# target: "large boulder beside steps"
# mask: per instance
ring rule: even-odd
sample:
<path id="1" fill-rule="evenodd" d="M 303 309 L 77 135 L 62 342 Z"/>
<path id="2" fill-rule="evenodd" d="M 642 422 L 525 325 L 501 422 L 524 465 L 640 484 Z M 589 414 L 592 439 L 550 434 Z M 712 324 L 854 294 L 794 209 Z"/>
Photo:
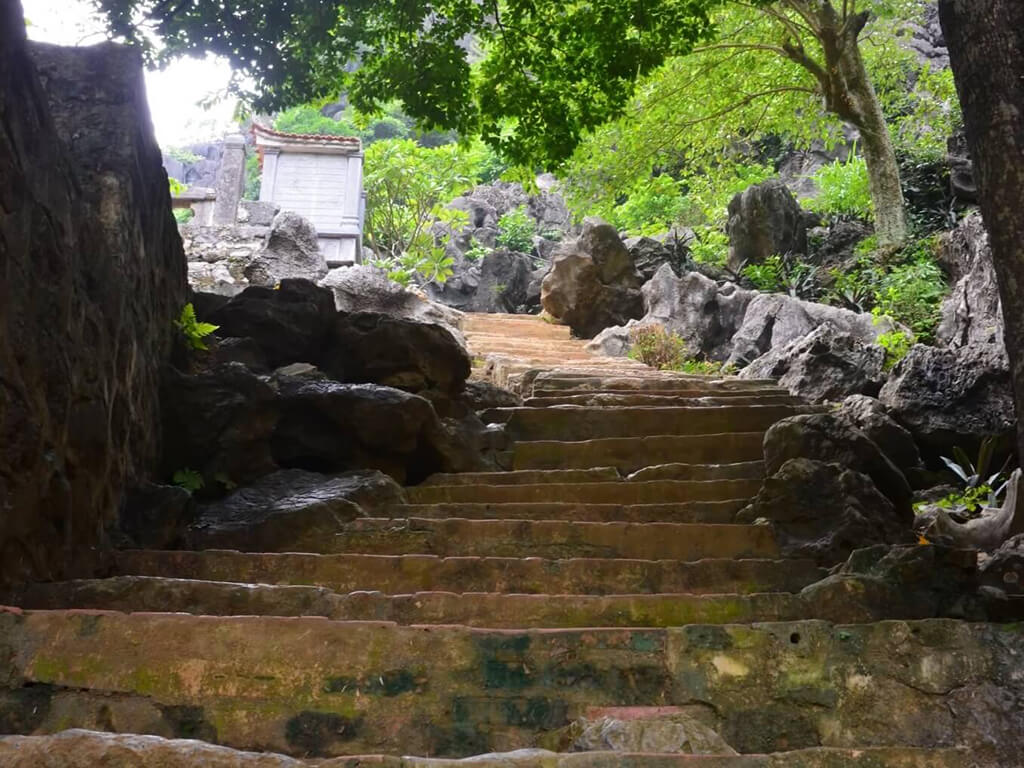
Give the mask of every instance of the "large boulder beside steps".
<path id="1" fill-rule="evenodd" d="M 286 210 L 279 213 L 274 217 L 265 243 L 244 270 L 244 274 L 251 284 L 272 287 L 285 278 L 303 278 L 315 281 L 324 277 L 328 271 L 327 261 L 319 249 L 317 232 L 312 222 L 295 212 Z"/>
<path id="2" fill-rule="evenodd" d="M 771 256 L 807 252 L 807 230 L 810 220 L 786 185 L 775 178 L 761 184 L 755 185 L 736 195 L 729 204 L 727 230 L 730 239 L 729 258 L 729 267 L 737 272 L 746 264 L 759 264 Z"/>

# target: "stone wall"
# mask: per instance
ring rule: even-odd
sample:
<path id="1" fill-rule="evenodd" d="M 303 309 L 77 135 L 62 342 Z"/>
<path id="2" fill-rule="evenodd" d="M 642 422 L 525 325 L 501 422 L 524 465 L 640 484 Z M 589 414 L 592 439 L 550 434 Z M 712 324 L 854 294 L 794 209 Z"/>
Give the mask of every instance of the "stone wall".
<path id="1" fill-rule="evenodd" d="M 88 568 L 127 485 L 144 477 L 156 458 L 159 436 L 158 377 L 173 342 L 173 322 L 186 298 L 185 260 L 171 211 L 167 182 L 147 111 L 141 64 L 135 53 L 111 44 L 77 50 L 27 44 L 19 3 L 0 4 L 0 198 L 0 581 L 60 577 Z"/>

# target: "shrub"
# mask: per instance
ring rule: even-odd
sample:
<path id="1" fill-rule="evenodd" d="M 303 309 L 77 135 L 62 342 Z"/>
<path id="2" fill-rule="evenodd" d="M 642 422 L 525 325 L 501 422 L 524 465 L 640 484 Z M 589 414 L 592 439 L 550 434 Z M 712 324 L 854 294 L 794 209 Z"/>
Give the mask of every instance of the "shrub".
<path id="1" fill-rule="evenodd" d="M 910 328 L 917 337 L 924 341 L 931 339 L 940 318 L 941 303 L 948 289 L 940 268 L 932 260 L 919 258 L 906 264 L 897 266 L 883 277 L 877 291 L 874 312 L 887 315 Z"/>
<path id="2" fill-rule="evenodd" d="M 523 205 L 499 217 L 498 225 L 499 233 L 496 238 L 496 243 L 514 252 L 529 253 L 533 246 L 533 238 L 536 228 L 534 221 L 530 218 Z"/>
<path id="3" fill-rule="evenodd" d="M 203 488 L 205 484 L 204 479 L 201 473 L 193 469 L 185 468 L 174 472 L 172 482 L 176 485 L 194 494 Z"/>
<path id="4" fill-rule="evenodd" d="M 678 335 L 657 324 L 633 326 L 629 335 L 631 346 L 629 357 L 658 370 L 668 370 L 696 374 L 711 375 L 725 372 L 729 372 L 721 363 L 692 356 L 688 352 L 685 340 Z"/>
<path id="5" fill-rule="evenodd" d="M 697 262 L 720 267 L 724 267 L 728 260 L 729 248 L 729 239 L 725 233 L 712 227 L 705 227 L 695 232 L 697 238 L 689 244 L 690 256 Z"/>
<path id="6" fill-rule="evenodd" d="M 819 169 L 812 177 L 820 189 L 819 197 L 802 201 L 803 205 L 810 210 L 827 215 L 844 215 L 869 220 L 873 217 L 873 207 L 870 193 L 868 172 L 866 163 L 862 157 L 851 154 L 846 162 L 836 161 Z"/>
<path id="7" fill-rule="evenodd" d="M 185 165 L 191 165 L 199 162 L 202 158 L 195 153 L 185 148 L 172 148 L 167 151 L 168 155 L 179 162 Z"/>
<path id="8" fill-rule="evenodd" d="M 168 177 L 169 189 L 171 195 L 174 196 L 183 194 L 187 188 L 185 184 L 172 177 Z"/>
<path id="9" fill-rule="evenodd" d="M 885 351 L 885 360 L 883 366 L 884 370 L 889 371 L 893 369 L 909 352 L 914 343 L 914 338 L 902 331 L 896 330 L 879 335 L 877 342 Z"/>
<path id="10" fill-rule="evenodd" d="M 191 208 L 179 208 L 177 209 L 173 209 L 172 213 L 177 223 L 182 224 L 187 223 L 193 219 L 195 214 Z"/>
<path id="11" fill-rule="evenodd" d="M 688 205 L 681 192 L 679 183 L 666 173 L 652 178 L 637 186 L 629 195 L 626 201 L 615 207 L 612 212 L 612 222 L 620 229 L 635 235 L 647 235 L 669 230 L 679 219 Z"/>
<path id="12" fill-rule="evenodd" d="M 745 266 L 742 270 L 742 275 L 748 279 L 756 289 L 766 292 L 777 292 L 783 289 L 783 270 L 782 259 L 777 255 L 773 255 L 760 264 L 752 264 Z"/>
<path id="13" fill-rule="evenodd" d="M 475 243 L 464 255 L 464 258 L 469 261 L 477 261 L 483 259 L 493 250 L 479 243 Z"/>

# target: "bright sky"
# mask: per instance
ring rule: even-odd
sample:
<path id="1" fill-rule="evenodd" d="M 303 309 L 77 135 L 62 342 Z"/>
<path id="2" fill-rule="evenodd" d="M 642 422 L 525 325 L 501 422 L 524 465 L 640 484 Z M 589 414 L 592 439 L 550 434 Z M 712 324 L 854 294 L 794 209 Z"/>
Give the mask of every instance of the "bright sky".
<path id="1" fill-rule="evenodd" d="M 235 100 L 224 100 L 206 111 L 197 104 L 211 94 L 223 91 L 229 80 L 231 71 L 226 61 L 209 57 L 205 59 L 181 59 L 162 71 L 146 73 L 146 84 L 152 116 L 158 141 L 165 148 L 218 138 L 231 131 Z M 28 34 L 31 39 L 65 45 L 91 45 L 105 40 L 104 26 L 89 0 L 22 0 L 25 16 L 29 23 Z"/>

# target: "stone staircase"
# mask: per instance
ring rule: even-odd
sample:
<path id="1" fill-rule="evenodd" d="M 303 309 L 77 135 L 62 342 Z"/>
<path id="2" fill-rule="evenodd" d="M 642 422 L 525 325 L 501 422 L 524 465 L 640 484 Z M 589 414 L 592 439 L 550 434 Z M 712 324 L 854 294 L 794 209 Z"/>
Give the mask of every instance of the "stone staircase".
<path id="1" fill-rule="evenodd" d="M 523 406 L 485 411 L 485 421 L 505 424 L 514 441 L 506 472 L 433 476 L 384 517 L 356 519 L 314 552 L 120 551 L 112 555 L 109 578 L 30 586 L 7 598 L 17 607 L 0 612 L 0 732 L 33 735 L 0 739 L 0 765 L 306 765 L 305 759 L 333 758 L 317 765 L 449 766 L 470 755 L 538 748 L 554 750 L 480 758 L 473 766 L 694 766 L 705 768 L 890 766 L 932 768 L 999 765 L 966 711 L 993 707 L 991 683 L 1024 658 L 1019 627 L 937 621 L 843 624 L 843 616 L 816 616 L 799 591 L 827 574 L 812 562 L 780 559 L 771 528 L 730 523 L 760 486 L 762 434 L 777 420 L 809 409 L 770 382 L 717 379 L 654 371 L 632 361 L 592 356 L 562 328 L 529 316 L 467 316 L 465 332 L 480 375 L 522 394 Z M 653 721 L 674 713 L 688 714 L 716 730 L 741 756 L 705 756 L 596 752 L 569 754 L 564 728 L 581 716 Z M 296 761 L 180 742 L 60 732 L 68 728 L 195 739 L 244 750 L 290 754 Z M 59 745 L 94 762 L 42 762 Z"/>

